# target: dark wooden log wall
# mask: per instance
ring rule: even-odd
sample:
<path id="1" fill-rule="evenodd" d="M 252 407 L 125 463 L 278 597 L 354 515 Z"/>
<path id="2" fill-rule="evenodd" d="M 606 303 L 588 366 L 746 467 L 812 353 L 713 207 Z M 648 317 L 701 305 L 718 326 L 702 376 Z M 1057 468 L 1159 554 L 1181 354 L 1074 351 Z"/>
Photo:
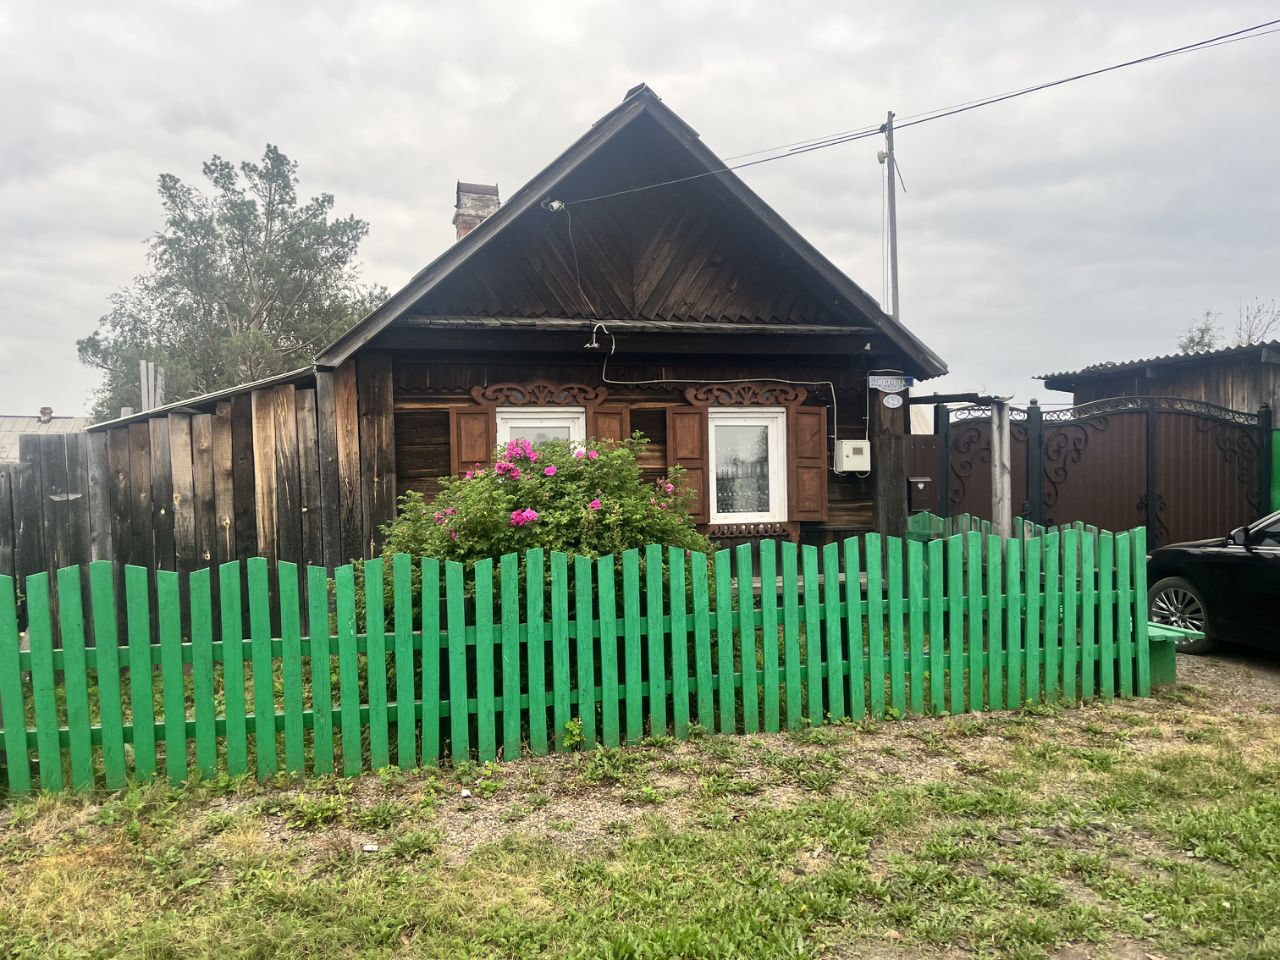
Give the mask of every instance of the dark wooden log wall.
<path id="1" fill-rule="evenodd" d="M 34 435 L 20 438 L 20 462 L 0 465 L 0 575 L 24 577 L 98 559 L 186 572 L 252 556 L 329 566 L 373 555 L 381 545 L 380 527 L 393 517 L 397 487 L 392 366 L 387 356 L 368 352 L 338 370 L 233 397 L 202 409 L 176 411 L 86 434 Z"/>

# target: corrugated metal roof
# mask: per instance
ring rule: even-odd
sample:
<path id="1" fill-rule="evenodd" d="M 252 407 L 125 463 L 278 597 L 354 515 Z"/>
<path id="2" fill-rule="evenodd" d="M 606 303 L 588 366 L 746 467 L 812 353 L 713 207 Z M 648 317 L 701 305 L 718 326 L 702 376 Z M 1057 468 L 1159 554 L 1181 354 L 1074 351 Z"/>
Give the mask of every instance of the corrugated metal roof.
<path id="1" fill-rule="evenodd" d="M 92 421 L 88 417 L 53 417 L 43 422 L 39 416 L 0 415 L 0 462 L 19 462 L 19 437 L 28 434 L 53 434 L 72 433 L 85 430 Z"/>
<path id="2" fill-rule="evenodd" d="M 1170 354 L 1150 358 L 1116 362 L 1111 361 L 1094 364 L 1072 371 L 1036 375 L 1032 378 L 1045 381 L 1072 378 L 1083 378 L 1108 375 L 1148 366 L 1187 363 L 1236 356 L 1255 351 L 1273 350 L 1280 351 L 1280 339 L 1263 342 L 1223 348 L 1217 350 Z"/>

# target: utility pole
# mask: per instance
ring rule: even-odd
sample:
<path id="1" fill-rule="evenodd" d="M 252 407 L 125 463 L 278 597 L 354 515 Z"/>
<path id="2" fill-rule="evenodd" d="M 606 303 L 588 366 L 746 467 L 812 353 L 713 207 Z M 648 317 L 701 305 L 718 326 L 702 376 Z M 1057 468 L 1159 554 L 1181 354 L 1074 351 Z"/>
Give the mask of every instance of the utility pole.
<path id="1" fill-rule="evenodd" d="M 889 245 L 892 317 L 896 321 L 901 322 L 899 293 L 897 232 L 896 205 L 896 183 L 897 169 L 894 154 L 893 124 L 895 113 L 889 110 L 886 123 L 880 128 L 886 138 L 886 149 L 880 155 L 881 162 L 887 166 L 887 196 L 889 229 Z"/>

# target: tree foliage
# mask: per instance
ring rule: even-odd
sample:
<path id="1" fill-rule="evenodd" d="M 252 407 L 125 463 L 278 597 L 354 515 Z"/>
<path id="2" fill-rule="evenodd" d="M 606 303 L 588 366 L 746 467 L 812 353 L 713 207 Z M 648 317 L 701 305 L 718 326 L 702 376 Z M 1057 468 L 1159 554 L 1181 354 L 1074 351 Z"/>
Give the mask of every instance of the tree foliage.
<path id="1" fill-rule="evenodd" d="M 1243 346 L 1262 342 L 1275 335 L 1280 325 L 1280 305 L 1275 301 L 1256 299 L 1250 303 L 1240 302 L 1230 342 L 1230 346 Z M 1180 353 L 1191 353 L 1209 351 L 1227 345 L 1221 324 L 1223 316 L 1219 312 L 1206 310 L 1203 316 L 1190 324 L 1176 343 Z"/>
<path id="2" fill-rule="evenodd" d="M 122 406 L 140 405 L 139 360 L 152 360 L 165 371 L 167 399 L 172 400 L 238 385 L 297 368 L 384 298 L 385 291 L 362 284 L 355 258 L 369 224 L 353 216 L 333 217 L 334 197 L 326 192 L 305 201 L 298 198 L 298 165 L 272 144 L 267 146 L 260 163 L 246 162 L 236 165 L 216 155 L 202 166 L 207 186 L 203 191 L 167 173 L 157 181 L 165 226 L 149 239 L 149 270 L 111 297 L 111 308 L 94 333 L 77 343 L 82 362 L 104 372 L 94 398 L 96 416 L 116 416 Z"/>

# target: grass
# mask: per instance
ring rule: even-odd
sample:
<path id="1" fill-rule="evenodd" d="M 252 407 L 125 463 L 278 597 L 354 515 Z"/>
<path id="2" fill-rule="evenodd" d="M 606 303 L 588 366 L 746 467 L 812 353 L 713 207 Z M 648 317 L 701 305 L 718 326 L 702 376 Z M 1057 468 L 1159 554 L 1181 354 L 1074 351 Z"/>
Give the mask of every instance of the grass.
<path id="1" fill-rule="evenodd" d="M 1227 691 L 1183 687 L 1160 699 L 958 719 L 919 719 L 759 737 L 712 736 L 490 765 L 263 784 L 225 779 L 174 790 L 157 783 L 99 797 L 37 797 L 0 810 L 0 956 L 173 958 L 532 957 L 942 957 L 1161 956 L 1266 957 L 1280 954 L 1280 717 L 1265 706 L 1232 702 Z"/>

